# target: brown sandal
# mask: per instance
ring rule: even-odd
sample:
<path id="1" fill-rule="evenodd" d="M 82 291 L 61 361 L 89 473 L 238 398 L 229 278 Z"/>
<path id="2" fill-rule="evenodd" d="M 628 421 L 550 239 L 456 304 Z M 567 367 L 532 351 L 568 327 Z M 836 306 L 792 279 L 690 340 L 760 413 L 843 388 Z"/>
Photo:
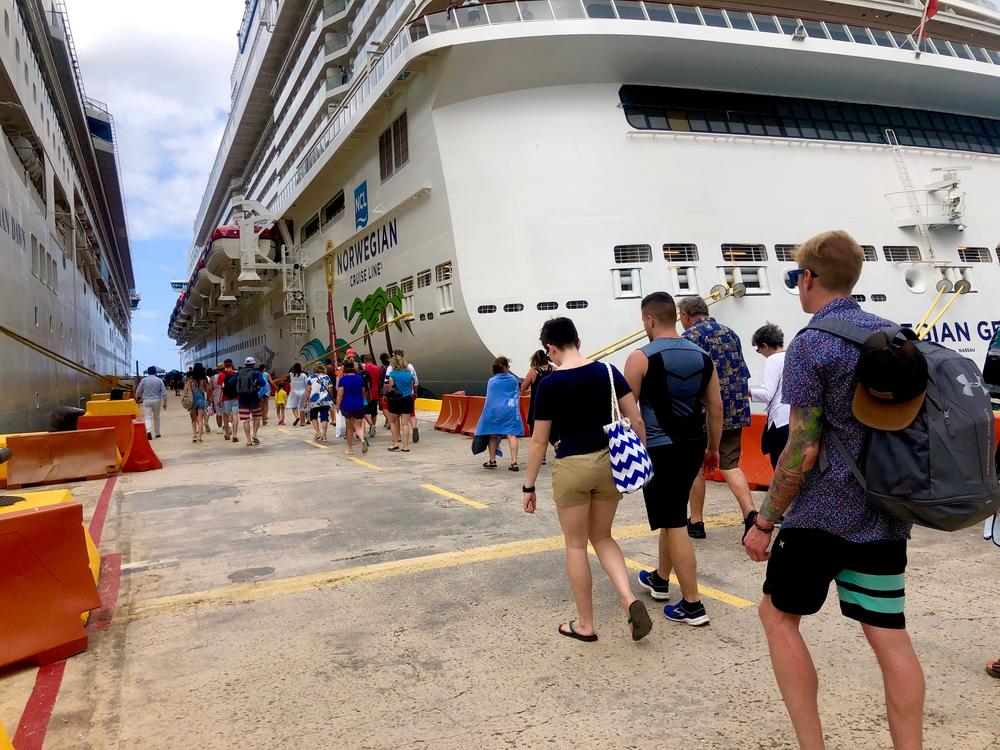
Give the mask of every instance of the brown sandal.
<path id="1" fill-rule="evenodd" d="M 652 623 L 645 605 L 641 600 L 635 600 L 629 607 L 629 616 L 627 621 L 631 627 L 633 640 L 638 641 L 648 635 L 652 627 Z"/>
<path id="2" fill-rule="evenodd" d="M 988 675 L 994 678 L 1000 679 L 1000 658 L 999 658 L 987 663 L 985 670 Z"/>

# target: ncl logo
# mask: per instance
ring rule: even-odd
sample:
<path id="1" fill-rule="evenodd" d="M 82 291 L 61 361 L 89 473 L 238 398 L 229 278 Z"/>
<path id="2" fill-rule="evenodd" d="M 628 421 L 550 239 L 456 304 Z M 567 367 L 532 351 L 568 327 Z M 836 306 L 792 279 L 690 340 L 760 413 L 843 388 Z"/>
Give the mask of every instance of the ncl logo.
<path id="1" fill-rule="evenodd" d="M 367 181 L 364 181 L 355 188 L 354 195 L 355 217 L 355 225 L 358 229 L 366 227 L 368 222 L 368 204 Z"/>

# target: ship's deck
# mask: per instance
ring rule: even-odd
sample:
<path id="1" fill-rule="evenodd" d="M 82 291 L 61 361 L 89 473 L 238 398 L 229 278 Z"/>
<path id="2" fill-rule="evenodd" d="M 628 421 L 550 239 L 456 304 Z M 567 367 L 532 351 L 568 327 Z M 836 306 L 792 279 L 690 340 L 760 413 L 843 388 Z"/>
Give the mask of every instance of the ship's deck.
<path id="1" fill-rule="evenodd" d="M 386 453 L 387 436 L 380 434 L 362 461 L 347 461 L 340 440 L 323 447 L 305 444 L 312 430 L 272 425 L 262 429 L 263 446 L 251 450 L 211 434 L 201 446 L 191 444 L 186 415 L 172 396 L 157 449 L 166 464 L 163 471 L 120 476 L 114 484 L 101 543 L 102 556 L 121 553 L 123 568 L 117 609 L 108 628 L 91 632 L 89 651 L 68 660 L 44 741 L 45 748 L 270 748 L 789 747 L 794 738 L 777 690 L 755 609 L 765 568 L 748 561 L 740 546 L 735 504 L 724 487 L 709 487 L 709 539 L 696 543 L 711 627 L 693 628 L 666 622 L 647 598 L 655 623 L 649 638 L 633 644 L 610 587 L 595 563 L 595 603 L 600 642 L 585 644 L 558 637 L 555 626 L 572 611 L 558 526 L 550 500 L 548 466 L 540 479 L 540 510 L 534 517 L 521 512 L 519 487 L 524 474 L 483 471 L 466 438 L 435 432 L 424 414 L 420 442 L 409 455 Z M 927 747 L 999 747 L 994 684 L 981 665 L 1000 649 L 995 627 L 1000 615 L 997 551 L 974 528 L 954 535 L 917 530 L 910 551 L 907 618 L 927 675 Z M 830 747 L 889 747 L 879 671 L 858 626 L 842 618 L 832 595 L 822 613 L 803 626 L 821 677 L 821 710 Z M 44 728 L 45 686 L 53 687 L 52 670 L 21 668 L 0 673 L 0 719 L 12 734 L 22 720 Z M 650 565 L 657 549 L 638 496 L 621 503 L 617 535 L 631 565 Z M 71 487 L 91 517 L 106 483 L 90 482 Z"/>

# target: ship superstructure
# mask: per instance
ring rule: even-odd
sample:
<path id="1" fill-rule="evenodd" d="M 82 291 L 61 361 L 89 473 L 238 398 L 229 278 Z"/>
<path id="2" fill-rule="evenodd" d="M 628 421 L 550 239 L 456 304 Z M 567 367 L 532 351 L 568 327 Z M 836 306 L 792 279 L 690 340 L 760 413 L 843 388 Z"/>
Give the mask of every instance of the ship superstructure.
<path id="1" fill-rule="evenodd" d="M 917 54 L 915 34 L 924 6 L 915 2 L 671 4 L 638 0 L 551 0 L 454 4 L 371 1 L 321 3 L 250 1 L 243 22 L 233 81 L 233 109 L 195 224 L 190 281 L 171 318 L 170 331 L 192 363 L 252 355 L 278 369 L 324 355 L 330 344 L 373 332 L 355 347 L 375 353 L 403 347 L 417 362 L 422 384 L 437 393 L 483 387 L 493 356 L 504 353 L 525 367 L 544 319 L 565 313 L 575 319 L 590 352 L 639 327 L 638 302 L 650 290 L 702 295 L 719 302 L 711 311 L 748 341 L 754 329 L 771 320 L 792 336 L 808 319 L 781 280 L 799 242 L 823 229 L 846 228 L 864 245 L 867 260 L 856 296 L 867 309 L 903 323 L 915 323 L 937 302 L 930 336 L 981 360 L 1000 320 L 989 300 L 1000 288 L 1000 217 L 992 205 L 1000 187 L 1000 13 L 991 5 L 943 1 Z M 406 311 L 411 321 L 383 325 Z M 755 376 L 763 364 L 747 352 Z"/>
<path id="2" fill-rule="evenodd" d="M 54 405 L 76 405 L 91 392 L 107 389 L 107 383 L 68 367 L 39 352 L 45 350 L 100 375 L 122 376 L 130 371 L 131 342 L 130 315 L 137 303 L 113 119 L 106 105 L 86 96 L 64 5 L 57 0 L 0 0 L 0 128 L 0 265 L 3 269 L 0 299 L 0 324 L 38 347 L 31 348 L 7 336 L 0 336 L 0 358 L 4 397 L 0 402 L 0 433 L 43 428 Z"/>

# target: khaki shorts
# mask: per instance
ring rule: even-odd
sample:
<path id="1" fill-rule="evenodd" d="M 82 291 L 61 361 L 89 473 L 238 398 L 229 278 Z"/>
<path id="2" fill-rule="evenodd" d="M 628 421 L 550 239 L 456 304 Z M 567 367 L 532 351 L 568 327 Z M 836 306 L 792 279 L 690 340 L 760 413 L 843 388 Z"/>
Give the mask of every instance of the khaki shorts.
<path id="1" fill-rule="evenodd" d="M 586 504 L 592 501 L 619 501 L 622 497 L 616 486 L 612 475 L 609 450 L 605 449 L 598 452 L 556 459 L 552 476 L 554 504 L 561 507 L 572 507 Z"/>
<path id="2" fill-rule="evenodd" d="M 730 470 L 739 468 L 741 453 L 742 428 L 731 429 L 723 430 L 720 442 L 720 470 Z"/>

